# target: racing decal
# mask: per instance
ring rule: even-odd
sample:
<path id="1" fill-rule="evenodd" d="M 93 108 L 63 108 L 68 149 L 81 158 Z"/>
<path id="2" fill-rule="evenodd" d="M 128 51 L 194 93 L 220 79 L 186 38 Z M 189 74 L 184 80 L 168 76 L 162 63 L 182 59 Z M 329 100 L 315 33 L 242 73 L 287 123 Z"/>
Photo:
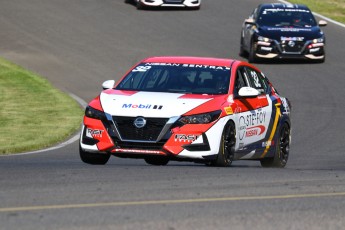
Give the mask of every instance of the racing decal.
<path id="1" fill-rule="evenodd" d="M 145 72 L 150 69 L 151 69 L 151 66 L 138 66 L 131 71 L 133 72 Z"/>
<path id="2" fill-rule="evenodd" d="M 261 125 L 253 127 L 251 127 L 246 129 L 246 137 L 257 136 L 261 135 L 265 130 L 265 126 Z"/>
<path id="3" fill-rule="evenodd" d="M 268 28 L 266 29 L 270 31 L 274 31 L 289 32 L 293 32 L 308 31 L 312 31 L 311 29 L 303 28 Z"/>
<path id="4" fill-rule="evenodd" d="M 102 138 L 102 133 L 103 135 L 104 130 L 93 129 L 87 128 L 86 131 L 86 136 L 90 138 Z"/>
<path id="5" fill-rule="evenodd" d="M 262 146 L 260 147 L 274 146 L 274 141 L 273 140 L 271 141 L 262 142 Z"/>
<path id="6" fill-rule="evenodd" d="M 282 36 L 281 39 L 281 41 L 304 41 L 304 37 L 286 37 Z"/>
<path id="7" fill-rule="evenodd" d="M 137 69 L 140 67 L 150 67 L 151 69 L 151 66 L 169 66 L 182 67 L 189 68 L 187 67 L 196 68 L 210 69 L 217 70 L 230 70 L 230 67 L 222 66 L 205 65 L 199 64 L 187 64 L 169 63 L 145 63 L 145 66 L 137 66 L 136 69 Z M 143 71 L 145 72 L 147 69 Z M 137 71 L 139 71 L 138 69 Z M 141 68 L 140 69 L 141 71 Z"/>
<path id="8" fill-rule="evenodd" d="M 275 117 L 274 122 L 270 136 L 268 140 L 268 141 L 272 142 L 273 138 L 277 128 L 278 122 L 279 119 L 281 115 L 280 106 L 282 104 L 278 103 L 276 104 L 275 105 L 276 109 L 276 113 Z M 270 145 L 267 145 L 262 155 L 261 154 L 261 158 L 265 157 L 265 156 L 267 153 L 270 147 Z"/>
<path id="9" fill-rule="evenodd" d="M 196 140 L 198 140 L 196 139 L 200 136 L 199 135 L 189 134 L 176 134 L 174 138 L 175 142 L 186 142 L 190 143 Z"/>
<path id="10" fill-rule="evenodd" d="M 124 104 L 123 103 L 122 108 L 127 109 L 131 108 L 134 109 L 157 109 L 159 110 L 163 108 L 163 106 L 161 105 L 157 105 L 145 104 L 147 105 L 143 104 Z"/>
<path id="11" fill-rule="evenodd" d="M 284 109 L 282 113 L 283 114 L 290 114 L 290 108 L 288 103 L 286 99 L 287 98 L 281 98 L 282 104 Z"/>
<path id="12" fill-rule="evenodd" d="M 233 111 L 231 107 L 225 107 L 224 109 L 227 115 L 232 115 L 233 113 Z"/>
<path id="13" fill-rule="evenodd" d="M 239 121 L 239 138 L 241 141 L 245 137 L 257 136 L 262 134 L 265 130 L 265 126 L 263 125 L 266 121 L 266 111 L 258 110 L 256 112 L 250 113 L 249 114 L 240 116 Z"/>
<path id="14" fill-rule="evenodd" d="M 166 155 L 165 153 L 161 151 L 151 150 L 134 149 L 115 149 L 111 151 L 114 152 L 126 153 L 143 154 L 148 154 L 153 155 L 151 154 L 158 155 Z"/>

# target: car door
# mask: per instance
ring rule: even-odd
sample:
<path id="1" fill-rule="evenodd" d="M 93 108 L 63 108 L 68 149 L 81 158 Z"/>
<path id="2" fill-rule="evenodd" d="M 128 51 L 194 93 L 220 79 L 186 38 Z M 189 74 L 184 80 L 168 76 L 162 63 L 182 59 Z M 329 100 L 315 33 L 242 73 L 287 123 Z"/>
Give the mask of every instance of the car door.
<path id="1" fill-rule="evenodd" d="M 268 94 L 269 88 L 260 72 L 250 67 L 244 66 L 238 68 L 237 75 L 235 80 L 234 93 L 236 100 L 235 99 L 238 113 L 236 118 L 238 123 L 237 129 L 238 139 L 238 144 L 237 146 L 240 154 L 245 157 L 251 158 L 254 154 L 258 154 L 263 151 L 266 142 L 267 142 L 266 138 L 270 121 L 272 111 Z M 247 97 L 243 98 L 238 95 L 238 90 L 244 86 L 248 86 L 257 89 L 260 93 L 260 95 L 253 97 Z"/>

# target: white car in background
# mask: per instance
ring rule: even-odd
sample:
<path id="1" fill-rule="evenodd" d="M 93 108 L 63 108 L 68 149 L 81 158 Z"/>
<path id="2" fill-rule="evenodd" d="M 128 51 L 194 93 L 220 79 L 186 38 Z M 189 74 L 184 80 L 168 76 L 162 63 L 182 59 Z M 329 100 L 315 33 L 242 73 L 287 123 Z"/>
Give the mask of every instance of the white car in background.
<path id="1" fill-rule="evenodd" d="M 201 4 L 201 0 L 134 0 L 136 4 L 137 9 L 140 9 L 148 7 L 184 7 L 193 8 L 197 10 L 199 9 Z"/>

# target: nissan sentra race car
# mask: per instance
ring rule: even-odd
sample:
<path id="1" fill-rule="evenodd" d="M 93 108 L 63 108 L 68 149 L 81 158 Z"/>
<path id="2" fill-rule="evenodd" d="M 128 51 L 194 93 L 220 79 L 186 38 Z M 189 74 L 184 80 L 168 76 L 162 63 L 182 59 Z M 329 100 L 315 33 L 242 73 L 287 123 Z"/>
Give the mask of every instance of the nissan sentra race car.
<path id="1" fill-rule="evenodd" d="M 134 1 L 135 2 L 137 9 L 142 9 L 148 7 L 185 7 L 198 10 L 199 9 L 200 9 L 201 4 L 201 0 L 131 0 Z M 130 0 L 127 0 L 127 2 L 130 1 Z"/>
<path id="2" fill-rule="evenodd" d="M 126 158 L 143 158 L 148 164 L 157 165 L 166 165 L 170 160 L 181 161 L 189 161 L 217 166 L 229 166 L 233 160 L 259 160 L 263 167 L 284 167 L 288 161 L 291 135 L 290 111 L 291 107 L 288 99 L 281 96 L 261 71 L 253 65 L 238 60 L 194 57 L 151 57 L 143 60 L 133 67 L 116 84 L 114 80 L 109 80 L 103 83 L 103 92 L 90 102 L 85 111 L 80 140 L 80 157 L 83 162 L 91 164 L 106 164 L 111 155 Z"/>
<path id="3" fill-rule="evenodd" d="M 260 60 L 280 59 L 283 58 L 311 60 L 315 62 L 325 62 L 325 37 L 324 33 L 319 26 L 326 26 L 327 22 L 322 20 L 317 23 L 312 13 L 306 5 L 274 3 L 266 4 L 260 4 L 244 22 L 242 26 L 241 38 L 240 55 L 243 56 L 248 55 L 249 62 L 256 62 Z"/>

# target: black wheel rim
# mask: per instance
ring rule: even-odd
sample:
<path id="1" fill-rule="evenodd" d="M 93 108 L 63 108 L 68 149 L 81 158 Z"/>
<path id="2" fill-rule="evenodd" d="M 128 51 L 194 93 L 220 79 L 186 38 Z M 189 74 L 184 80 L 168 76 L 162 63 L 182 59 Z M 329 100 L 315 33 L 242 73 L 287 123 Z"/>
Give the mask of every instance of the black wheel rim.
<path id="1" fill-rule="evenodd" d="M 286 163 L 288 159 L 289 154 L 290 140 L 290 132 L 289 128 L 285 125 L 282 130 L 281 132 L 280 141 L 280 158 L 282 162 L 282 163 Z"/>
<path id="2" fill-rule="evenodd" d="M 235 138 L 235 130 L 233 126 L 231 125 L 230 125 L 227 130 L 224 137 L 224 157 L 227 162 L 232 162 L 233 158 L 234 158 L 234 149 L 236 141 Z"/>

